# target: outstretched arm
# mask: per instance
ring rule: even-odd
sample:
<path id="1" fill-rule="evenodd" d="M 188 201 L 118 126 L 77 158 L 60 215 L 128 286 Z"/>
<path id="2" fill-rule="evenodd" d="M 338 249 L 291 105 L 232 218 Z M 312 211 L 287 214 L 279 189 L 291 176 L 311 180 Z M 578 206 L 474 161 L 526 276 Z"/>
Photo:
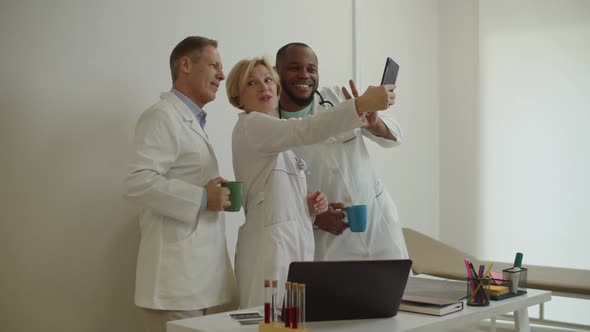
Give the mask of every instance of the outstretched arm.
<path id="1" fill-rule="evenodd" d="M 373 112 L 369 113 L 363 113 L 359 115 L 363 123 L 363 127 L 376 136 L 390 140 L 397 141 L 397 138 L 392 131 L 390 131 L 386 124 L 379 116 L 377 112 Z M 344 96 L 347 100 L 353 98 L 357 98 L 359 94 L 355 84 L 353 80 L 349 80 L 351 92 L 350 94 L 346 88 L 347 87 L 342 87 L 342 92 Z M 391 97 L 389 106 L 394 105 L 396 96 L 394 90 L 396 85 L 390 85 L 392 97 Z"/>

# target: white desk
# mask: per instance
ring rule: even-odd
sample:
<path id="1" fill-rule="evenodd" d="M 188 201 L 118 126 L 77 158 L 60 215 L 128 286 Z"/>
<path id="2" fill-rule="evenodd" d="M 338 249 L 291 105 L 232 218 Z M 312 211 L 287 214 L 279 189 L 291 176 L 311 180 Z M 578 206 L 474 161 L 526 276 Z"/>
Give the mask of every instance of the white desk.
<path id="1" fill-rule="evenodd" d="M 307 323 L 307 328 L 314 332 L 356 332 L 360 331 L 373 332 L 417 332 L 440 331 L 479 322 L 481 320 L 512 312 L 515 312 L 515 317 L 517 330 L 521 332 L 529 332 L 528 307 L 540 304 L 551 300 L 551 292 L 539 290 L 529 289 L 526 295 L 500 301 L 492 301 L 489 307 L 472 307 L 466 306 L 462 311 L 439 317 L 400 311 L 394 318 L 339 321 L 315 322 Z M 227 312 L 208 316 L 174 321 L 168 323 L 167 332 L 257 332 L 257 325 L 251 326 L 241 326 L 230 318 Z M 252 310 L 239 310 L 243 311 L 254 311 Z"/>

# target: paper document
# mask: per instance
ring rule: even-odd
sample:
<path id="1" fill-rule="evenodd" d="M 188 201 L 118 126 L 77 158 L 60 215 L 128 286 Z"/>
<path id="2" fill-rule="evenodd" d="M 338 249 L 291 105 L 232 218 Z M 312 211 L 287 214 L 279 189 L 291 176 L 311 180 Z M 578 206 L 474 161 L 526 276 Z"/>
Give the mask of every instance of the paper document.
<path id="1" fill-rule="evenodd" d="M 444 279 L 435 279 L 419 277 L 409 277 L 403 297 L 404 300 L 408 296 L 415 296 L 457 301 L 464 299 L 467 293 L 467 285 L 466 281 L 459 281 Z"/>

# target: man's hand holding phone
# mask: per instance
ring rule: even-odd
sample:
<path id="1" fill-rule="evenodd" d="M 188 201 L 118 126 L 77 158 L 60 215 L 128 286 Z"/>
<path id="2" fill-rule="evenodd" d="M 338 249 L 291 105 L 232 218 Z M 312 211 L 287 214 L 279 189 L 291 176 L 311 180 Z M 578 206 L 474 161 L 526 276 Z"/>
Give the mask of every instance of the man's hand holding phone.
<path id="1" fill-rule="evenodd" d="M 380 123 L 379 118 L 376 112 L 364 112 L 358 114 L 362 122 L 362 127 L 367 129 L 376 128 Z M 346 100 L 359 97 L 358 90 L 353 80 L 349 80 L 349 83 L 351 92 L 348 91 L 346 87 L 342 87 L 342 92 Z M 388 106 L 394 105 L 395 101 L 395 91 L 394 93 L 395 85 L 389 84 L 385 86 L 389 92 L 389 102 Z"/>

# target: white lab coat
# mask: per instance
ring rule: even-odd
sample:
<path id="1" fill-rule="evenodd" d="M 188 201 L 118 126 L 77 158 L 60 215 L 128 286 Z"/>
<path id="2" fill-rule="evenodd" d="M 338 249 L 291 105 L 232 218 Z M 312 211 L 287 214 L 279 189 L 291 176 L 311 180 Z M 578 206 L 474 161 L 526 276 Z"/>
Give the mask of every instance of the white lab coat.
<path id="1" fill-rule="evenodd" d="M 286 120 L 256 112 L 241 113 L 233 131 L 232 140 L 233 163 L 236 180 L 244 182 L 244 208 L 246 215 L 245 224 L 240 227 L 236 252 L 236 275 L 242 308 L 263 305 L 263 289 L 265 279 L 277 279 L 281 290 L 286 280 L 289 264 L 293 261 L 311 261 L 314 257 L 314 244 L 312 224 L 306 201 L 307 191 L 304 167 L 303 163 L 297 159 L 290 149 L 299 145 L 319 142 L 342 131 L 360 127 L 361 123 L 355 110 L 354 100 L 342 104 L 332 112 L 313 117 Z M 282 299 L 282 290 L 278 297 Z"/>
<path id="2" fill-rule="evenodd" d="M 135 298 L 136 305 L 146 308 L 174 310 L 197 310 L 230 302 L 235 283 L 226 246 L 224 213 L 205 210 L 199 212 L 204 187 L 208 181 L 219 176 L 218 163 L 207 135 L 200 126 L 193 113 L 177 96 L 170 92 L 161 93 L 161 100 L 143 113 L 138 121 L 135 132 L 134 153 L 126 181 L 127 197 L 141 205 L 140 220 L 141 238 L 137 264 Z"/>
<path id="3" fill-rule="evenodd" d="M 306 161 L 309 171 L 307 178 L 309 191 L 313 191 L 318 189 L 325 193 L 330 202 L 342 202 L 348 205 L 368 204 L 367 232 L 357 233 L 346 230 L 340 235 L 336 236 L 317 228 L 314 232 L 316 248 L 315 255 L 316 260 L 353 260 L 376 259 L 398 259 L 407 258 L 408 254 L 399 220 L 397 208 L 372 165 L 365 143 L 365 138 L 369 138 L 381 146 L 388 148 L 397 146 L 404 137 L 401 129 L 394 119 L 386 111 L 378 114 L 392 133 L 397 137 L 397 142 L 376 136 L 365 129 L 355 129 L 336 136 L 317 144 L 298 147 L 293 150 L 297 156 Z M 336 87 L 331 89 L 324 88 L 320 92 L 323 97 L 336 105 L 344 99 L 340 89 Z M 320 106 L 316 97 L 314 101 L 312 112 L 314 114 L 333 111 Z"/>

